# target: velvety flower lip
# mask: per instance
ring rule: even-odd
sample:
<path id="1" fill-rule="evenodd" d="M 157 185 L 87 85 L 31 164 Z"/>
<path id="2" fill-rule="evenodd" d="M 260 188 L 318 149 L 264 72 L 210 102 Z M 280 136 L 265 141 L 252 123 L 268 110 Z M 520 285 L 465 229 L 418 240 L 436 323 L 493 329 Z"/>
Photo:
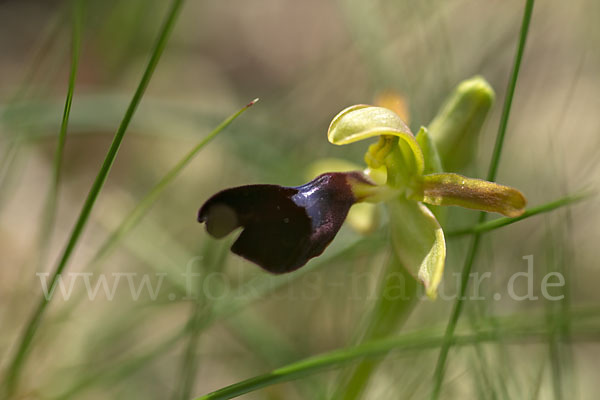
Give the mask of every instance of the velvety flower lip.
<path id="1" fill-rule="evenodd" d="M 231 248 L 232 252 L 253 262 L 272 273 L 283 273 L 292 271 L 306 264 L 310 259 L 320 255 L 335 237 L 345 219 L 350 208 L 358 199 L 353 188 L 355 184 L 372 185 L 359 171 L 347 173 L 326 173 L 301 186 L 295 187 L 262 184 L 241 186 L 224 190 L 209 198 L 199 210 L 198 221 L 206 223 L 207 233 L 216 238 L 222 238 L 237 228 L 243 227 L 243 230 Z"/>

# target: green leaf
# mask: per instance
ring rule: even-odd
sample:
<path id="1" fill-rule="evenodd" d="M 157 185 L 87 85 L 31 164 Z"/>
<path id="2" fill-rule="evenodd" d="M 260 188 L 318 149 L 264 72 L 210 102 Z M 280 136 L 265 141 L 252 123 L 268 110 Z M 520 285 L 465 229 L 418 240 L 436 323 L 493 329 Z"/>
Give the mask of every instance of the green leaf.
<path id="1" fill-rule="evenodd" d="M 509 217 L 517 217 L 525 212 L 526 200 L 522 193 L 514 188 L 483 180 L 465 177 L 461 175 L 449 173 L 427 175 L 423 177 L 422 193 L 418 200 L 429 204 L 446 206 L 450 205 L 490 212 L 497 212 Z"/>
<path id="2" fill-rule="evenodd" d="M 387 203 L 390 216 L 391 237 L 394 251 L 401 263 L 424 284 L 426 293 L 430 298 L 435 299 L 438 287 L 441 281 L 445 263 L 446 250 L 443 230 L 430 210 L 420 203 L 400 197 Z"/>

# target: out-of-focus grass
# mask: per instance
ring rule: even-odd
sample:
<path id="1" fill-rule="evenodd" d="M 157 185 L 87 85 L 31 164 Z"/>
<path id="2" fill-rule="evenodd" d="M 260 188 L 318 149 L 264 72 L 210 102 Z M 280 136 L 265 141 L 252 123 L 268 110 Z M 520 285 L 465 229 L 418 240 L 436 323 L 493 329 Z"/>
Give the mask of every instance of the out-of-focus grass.
<path id="1" fill-rule="evenodd" d="M 51 276 L 48 287 L 54 287 L 70 259 L 72 253 L 83 232 L 93 207 L 112 167 L 129 124 L 142 98 L 165 47 L 169 35 L 172 30 L 182 4 L 183 0 L 174 0 L 173 5 L 158 36 L 157 41 L 147 66 L 119 127 L 114 136 L 113 140 L 83 205 L 63 252 Z M 32 342 L 49 302 L 48 298 L 42 295 L 30 318 L 26 324 L 15 351 L 14 357 L 9 364 L 3 382 L 8 396 L 14 396 L 18 386 L 23 365 L 29 353 Z M 59 140 L 58 153 L 55 171 L 57 175 L 61 166 L 63 149 L 74 86 L 75 73 L 78 62 L 78 54 L 81 16 L 76 16 L 74 21 L 73 38 L 75 53 L 67 98 Z M 53 197 L 55 189 L 51 189 L 49 196 Z M 75 2 L 73 7 L 81 7 L 80 3 Z M 54 205 L 50 211 L 54 214 Z M 53 199 L 48 202 L 54 203 Z"/>
<path id="2" fill-rule="evenodd" d="M 48 398 L 186 398 L 202 395 L 289 364 L 286 380 L 302 375 L 295 383 L 269 386 L 243 398 L 330 398 L 337 390 L 339 367 L 376 350 L 382 365 L 375 370 L 362 398 L 427 398 L 431 390 L 431 377 L 453 299 L 418 302 L 402 331 L 366 347 L 351 347 L 365 322 L 387 254 L 385 229 L 363 239 L 345 227 L 323 256 L 291 275 L 272 277 L 234 256 L 222 258 L 229 242 L 211 242 L 194 218 L 198 207 L 212 193 L 227 186 L 261 182 L 301 185 L 307 165 L 321 157 L 342 157 L 360 164 L 365 146 L 331 147 L 324 136 L 330 118 L 346 105 L 371 102 L 377 92 L 388 89 L 401 90 L 410 106 L 413 129 L 430 120 L 451 87 L 475 73 L 485 76 L 503 99 L 524 2 L 484 3 L 469 0 L 418 2 L 373 1 L 237 2 L 188 2 L 122 146 L 70 265 L 69 272 L 93 272 L 92 286 L 103 272 L 111 285 L 118 273 L 148 274 L 154 284 L 166 272 L 157 299 L 146 294 L 132 300 L 125 277 L 111 301 L 102 291 L 91 300 L 79 276 L 70 299 L 54 298 L 36 338 L 18 395 Z M 564 4 L 555 0 L 537 3 L 507 132 L 499 181 L 522 189 L 532 206 L 521 219 L 501 218 L 478 224 L 474 212 L 451 209 L 445 228 L 451 237 L 443 293 L 456 293 L 456 272 L 468 249 L 465 234 L 484 233 L 476 269 L 493 275 L 479 287 L 482 300 L 467 301 L 450 353 L 441 398 L 593 398 L 596 381 L 590 374 L 598 355 L 598 309 L 581 307 L 598 303 L 596 248 L 598 204 L 595 196 L 569 209 L 578 188 L 598 189 L 598 60 L 594 52 L 600 41 L 595 19 L 599 7 L 593 0 Z M 42 293 L 37 272 L 47 272 L 61 251 L 114 131 L 143 72 L 150 47 L 169 4 L 156 0 L 86 2 L 87 13 L 82 25 L 81 56 L 64 155 L 55 228 L 50 233 L 48 262 L 41 269 L 35 266 L 45 195 L 48 191 L 70 67 L 70 2 L 4 2 L 0 7 L 0 115 L 0 376 L 4 376 L 27 318 Z M 259 95 L 261 104 L 235 122 L 150 203 L 142 200 L 177 162 L 239 105 Z M 526 269 L 523 255 L 535 258 L 534 300 L 512 301 L 505 290 L 511 275 Z M 488 164 L 501 109 L 497 105 L 481 137 L 479 158 L 469 171 L 478 176 Z M 144 204 L 142 217 L 91 270 L 88 263 L 132 211 Z M 561 272 L 566 278 L 565 301 L 543 301 L 539 285 L 546 272 Z M 529 284 L 523 279 L 515 289 L 525 294 Z M 185 279 L 188 265 L 199 277 Z M 328 372 L 304 376 L 318 371 L 327 362 Z M 320 354 L 316 361 L 293 363 Z M 262 376 L 261 385 L 274 382 Z"/>
<path id="3" fill-rule="evenodd" d="M 275 370 L 267 374 L 257 376 L 216 391 L 197 399 L 229 399 L 272 384 L 283 382 L 300 378 L 312 373 L 345 363 L 360 358 L 386 354 L 394 349 L 409 350 L 421 350 L 440 347 L 446 339 L 442 336 L 437 336 L 425 331 L 421 331 L 386 339 L 365 343 L 353 348 L 342 349 L 326 354 L 299 361 Z M 511 327 L 499 332 L 495 329 L 487 330 L 476 330 L 473 335 L 457 336 L 452 339 L 451 346 L 475 345 L 489 341 L 496 341 L 498 333 L 502 335 L 506 341 L 514 342 L 522 340 L 535 342 L 547 340 L 548 326 L 543 323 L 544 327 L 538 330 L 530 321 L 522 326 L 513 322 Z M 596 338 L 600 330 L 587 331 L 583 334 Z M 490 325 L 510 325 L 506 322 L 494 322 Z"/>

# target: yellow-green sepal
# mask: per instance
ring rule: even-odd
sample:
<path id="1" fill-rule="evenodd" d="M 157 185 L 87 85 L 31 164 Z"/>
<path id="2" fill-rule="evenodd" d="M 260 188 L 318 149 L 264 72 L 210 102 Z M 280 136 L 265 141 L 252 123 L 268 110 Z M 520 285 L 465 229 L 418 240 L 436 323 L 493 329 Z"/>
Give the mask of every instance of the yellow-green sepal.
<path id="1" fill-rule="evenodd" d="M 420 191 L 415 193 L 414 199 L 430 204 L 445 206 L 457 206 L 489 212 L 496 212 L 509 217 L 517 217 L 525 211 L 526 199 L 520 191 L 511 187 L 478 179 L 465 177 L 461 175 L 452 173 L 423 175 L 422 185 Z"/>
<path id="2" fill-rule="evenodd" d="M 420 203 L 405 198 L 399 197 L 387 203 L 390 216 L 391 238 L 395 254 L 404 266 L 424 285 L 427 296 L 432 299 L 436 298 L 438 288 L 442 278 L 445 263 L 446 249 L 444 234 L 442 228 L 433 214 L 427 207 Z"/>

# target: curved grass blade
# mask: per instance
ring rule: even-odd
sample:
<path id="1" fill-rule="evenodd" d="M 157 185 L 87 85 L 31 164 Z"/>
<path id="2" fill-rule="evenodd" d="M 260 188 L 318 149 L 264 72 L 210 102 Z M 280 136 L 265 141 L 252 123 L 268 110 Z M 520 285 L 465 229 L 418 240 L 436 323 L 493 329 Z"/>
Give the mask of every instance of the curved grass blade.
<path id="1" fill-rule="evenodd" d="M 477 233 L 473 236 L 461 274 L 459 294 L 454 305 L 444 336 L 444 340 L 439 353 L 433 377 L 433 388 L 431 394 L 431 400 L 438 400 L 443 382 L 447 357 L 454 334 L 458 319 L 462 311 L 469 278 L 479 246 L 481 235 Z M 500 121 L 494 149 L 487 176 L 487 180 L 493 182 L 496 177 L 511 109 L 514 94 L 519 74 L 521 62 L 527 38 L 534 4 L 534 0 L 526 0 L 517 50 Z M 486 214 L 482 212 L 479 218 L 479 223 L 485 222 Z"/>
<path id="2" fill-rule="evenodd" d="M 183 0 L 174 0 L 159 34 L 150 59 L 121 123 L 115 134 L 113 141 L 106 155 L 103 163 L 89 192 L 65 248 L 52 276 L 49 287 L 53 287 L 57 282 L 58 278 L 66 266 L 77 243 L 88 221 L 90 214 L 114 162 L 127 129 L 148 85 L 163 52 L 180 10 L 183 4 Z M 20 374 L 35 335 L 49 302 L 43 295 L 27 323 L 16 350 L 15 354 L 8 367 L 5 381 L 6 385 L 6 392 L 10 398 L 16 391 Z"/>

